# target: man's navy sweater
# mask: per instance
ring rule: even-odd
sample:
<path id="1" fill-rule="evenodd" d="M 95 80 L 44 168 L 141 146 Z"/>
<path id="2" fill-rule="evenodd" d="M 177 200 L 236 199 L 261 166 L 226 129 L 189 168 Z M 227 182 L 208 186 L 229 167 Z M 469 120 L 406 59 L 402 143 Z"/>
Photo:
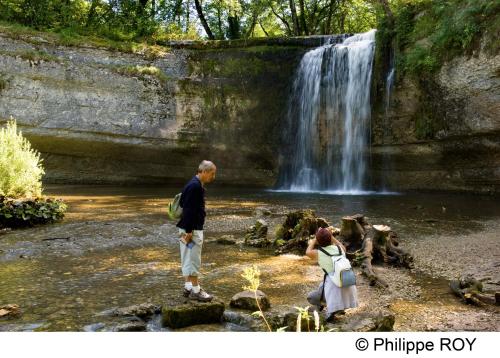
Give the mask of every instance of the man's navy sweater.
<path id="1" fill-rule="evenodd" d="M 181 218 L 177 225 L 177 227 L 184 229 L 187 233 L 191 233 L 194 230 L 203 230 L 204 222 L 206 214 L 205 211 L 205 190 L 197 176 L 194 176 L 186 185 L 183 189 L 180 201 L 180 204 L 183 209 Z"/>

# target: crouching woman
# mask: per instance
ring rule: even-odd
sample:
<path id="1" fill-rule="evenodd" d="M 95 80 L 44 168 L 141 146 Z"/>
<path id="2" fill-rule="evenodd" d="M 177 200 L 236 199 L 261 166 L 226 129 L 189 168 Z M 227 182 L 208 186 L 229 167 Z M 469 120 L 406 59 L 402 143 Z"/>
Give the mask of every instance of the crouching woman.
<path id="1" fill-rule="evenodd" d="M 309 240 L 306 252 L 306 256 L 316 261 L 325 273 L 324 278 L 318 289 L 310 293 L 307 298 L 310 304 L 316 307 L 318 311 L 321 311 L 325 302 L 327 310 L 327 321 L 334 322 L 334 315 L 343 314 L 345 309 L 358 307 L 356 286 L 339 287 L 334 283 L 329 274 L 333 272 L 333 268 L 332 256 L 345 255 L 345 247 L 337 240 L 333 236 L 330 230 L 325 228 L 320 228 L 316 234 L 316 238 Z"/>

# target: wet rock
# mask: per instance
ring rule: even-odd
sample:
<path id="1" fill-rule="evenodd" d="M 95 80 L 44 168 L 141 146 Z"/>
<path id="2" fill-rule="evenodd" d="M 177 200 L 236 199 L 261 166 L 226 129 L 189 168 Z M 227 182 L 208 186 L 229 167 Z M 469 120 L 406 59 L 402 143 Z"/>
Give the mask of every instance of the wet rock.
<path id="1" fill-rule="evenodd" d="M 47 323 L 29 323 L 25 324 L 6 324 L 0 325 L 0 332 L 31 332 L 43 330 L 49 326 Z"/>
<path id="2" fill-rule="evenodd" d="M 286 312 L 283 316 L 283 320 L 282 327 L 286 327 L 286 331 L 297 331 L 297 323 L 299 314 L 300 314 L 298 310 L 294 310 L 296 311 L 292 311 Z M 309 319 L 303 318 L 301 320 L 301 332 L 315 331 L 315 322 L 313 314 L 311 312 Z M 326 323 L 324 316 L 320 314 L 319 317 L 319 327 L 324 326 Z"/>
<path id="3" fill-rule="evenodd" d="M 254 329 L 256 325 L 256 319 L 252 315 L 240 312 L 229 311 L 225 310 L 223 316 L 223 320 L 226 322 L 236 325 L 248 328 L 249 329 Z"/>
<path id="4" fill-rule="evenodd" d="M 272 213 L 269 209 L 263 208 L 256 208 L 254 212 L 254 215 L 257 217 L 271 216 L 272 214 Z"/>
<path id="5" fill-rule="evenodd" d="M 181 302 L 170 302 L 164 305 L 162 309 L 162 324 L 167 327 L 174 328 L 180 328 L 200 324 L 218 323 L 222 321 L 222 317 L 224 312 L 225 306 L 223 302 L 214 299 L 212 302 L 207 302 L 187 301 L 183 303 Z"/>
<path id="6" fill-rule="evenodd" d="M 146 323 L 144 322 L 137 321 L 133 322 L 130 322 L 118 325 L 115 329 L 115 331 L 120 332 L 133 332 L 146 331 Z"/>
<path id="7" fill-rule="evenodd" d="M 247 290 L 238 293 L 232 297 L 230 304 L 231 307 L 244 309 L 254 311 L 258 311 L 259 309 L 258 305 L 259 305 L 262 310 L 266 310 L 270 308 L 270 303 L 268 298 L 261 290 L 257 290 L 255 295 L 252 291 Z M 257 301 L 259 302 L 257 306 Z"/>
<path id="8" fill-rule="evenodd" d="M 152 316 L 152 315 L 161 311 L 161 306 L 149 303 L 144 303 L 142 304 L 134 305 L 122 308 L 118 308 L 111 311 L 111 315 L 118 316 L 136 316 L 142 318 L 146 318 Z"/>
<path id="9" fill-rule="evenodd" d="M 225 311 L 223 317 L 224 321 L 242 327 L 246 328 L 248 330 L 253 331 L 264 332 L 269 330 L 262 317 L 249 313 L 229 311 Z M 284 320 L 283 313 L 279 309 L 283 307 L 277 307 L 277 310 L 264 312 L 264 315 L 267 321 L 270 326 L 272 331 L 275 331 L 283 327 L 284 327 Z"/>
<path id="10" fill-rule="evenodd" d="M 236 244 L 236 240 L 233 235 L 223 235 L 216 240 L 216 243 L 223 245 L 232 245 Z"/>
<path id="11" fill-rule="evenodd" d="M 357 314 L 349 318 L 346 323 L 342 325 L 342 330 L 345 331 L 369 332 L 373 331 L 382 332 L 386 332 L 393 331 L 395 319 L 395 315 L 388 311 L 379 310 L 381 311 L 363 313 Z"/>
<path id="12" fill-rule="evenodd" d="M 271 241 L 267 237 L 268 230 L 268 226 L 265 220 L 259 219 L 256 224 L 250 227 L 247 231 L 245 238 L 245 245 L 256 247 L 265 247 L 271 245 Z"/>
<path id="13" fill-rule="evenodd" d="M 271 246 L 272 242 L 266 238 L 260 238 L 262 239 L 258 239 L 246 241 L 245 242 L 246 245 L 249 246 L 260 248 Z"/>
<path id="14" fill-rule="evenodd" d="M 88 332 L 96 332 L 103 329 L 105 326 L 105 324 L 103 323 L 96 323 L 88 325 L 87 325 L 83 327 L 83 331 Z"/>
<path id="15" fill-rule="evenodd" d="M 6 305 L 0 306 L 0 318 L 6 317 L 9 318 L 13 318 L 17 317 L 21 315 L 20 307 L 16 304 L 8 304 Z"/>
<path id="16" fill-rule="evenodd" d="M 226 322 L 225 326 L 224 324 L 225 330 L 232 332 L 248 332 L 252 331 L 252 329 L 248 327 L 235 324 L 231 322 Z"/>

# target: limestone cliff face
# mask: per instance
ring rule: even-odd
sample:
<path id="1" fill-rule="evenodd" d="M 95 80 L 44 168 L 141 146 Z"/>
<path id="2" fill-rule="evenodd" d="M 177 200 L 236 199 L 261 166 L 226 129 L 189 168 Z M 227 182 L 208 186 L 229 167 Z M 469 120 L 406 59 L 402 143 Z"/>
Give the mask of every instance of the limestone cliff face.
<path id="1" fill-rule="evenodd" d="M 212 159 L 219 167 L 217 183 L 250 186 L 272 186 L 277 178 L 281 132 L 294 73 L 302 55 L 309 49 L 320 45 L 321 39 L 268 40 L 250 44 L 222 43 L 216 46 L 201 43 L 178 45 L 154 54 L 133 54 L 92 47 L 70 47 L 58 46 L 41 37 L 13 38 L 0 34 L 0 123 L 12 116 L 36 149 L 42 152 L 48 182 L 81 183 L 182 183 L 192 174 L 201 159 Z M 382 102 L 374 102 L 372 120 L 371 177 L 373 186 L 396 190 L 417 189 L 500 192 L 500 57 L 479 52 L 473 56 L 457 58 L 443 66 L 439 73 L 431 79 L 399 78 L 387 111 Z"/>
<path id="2" fill-rule="evenodd" d="M 212 159 L 219 166 L 218 183 L 253 186 L 272 186 L 277 174 L 277 137 L 295 67 L 303 53 L 311 46 L 318 46 L 320 39 L 267 45 L 263 42 L 251 47 L 211 48 L 207 46 L 180 46 L 166 49 L 155 56 L 123 53 L 100 48 L 57 46 L 40 37 L 11 38 L 0 34 L 0 122 L 12 117 L 17 119 L 20 128 L 35 148 L 42 152 L 47 182 L 82 183 L 157 183 L 182 182 L 192 175 L 201 159 Z"/>
<path id="3" fill-rule="evenodd" d="M 410 189 L 449 190 L 484 192 L 500 192 L 500 56 L 487 55 L 484 51 L 479 51 L 473 57 L 458 57 L 445 64 L 433 78 L 421 79 L 400 78 L 394 89 L 389 107 L 386 109 L 381 100 L 373 109 L 373 117 L 372 178 L 378 185 L 399 190 Z"/>

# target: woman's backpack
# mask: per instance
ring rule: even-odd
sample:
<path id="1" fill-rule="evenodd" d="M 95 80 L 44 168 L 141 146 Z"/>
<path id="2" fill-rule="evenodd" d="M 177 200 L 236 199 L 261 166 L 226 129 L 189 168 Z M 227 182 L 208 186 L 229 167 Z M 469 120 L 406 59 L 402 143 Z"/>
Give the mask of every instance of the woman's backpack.
<path id="1" fill-rule="evenodd" d="M 333 266 L 333 271 L 329 273 L 324 272 L 326 276 L 327 275 L 331 278 L 334 284 L 339 287 L 346 287 L 351 286 L 356 284 L 356 279 L 355 274 L 348 259 L 346 257 L 342 249 L 337 245 L 340 255 L 332 255 L 319 246 L 319 250 L 331 258 Z"/>
<path id="2" fill-rule="evenodd" d="M 180 202 L 182 193 L 178 193 L 174 198 L 173 201 L 168 204 L 168 209 L 167 214 L 169 219 L 172 220 L 176 220 L 180 219 L 181 216 L 183 211 L 182 207 L 180 206 Z"/>

